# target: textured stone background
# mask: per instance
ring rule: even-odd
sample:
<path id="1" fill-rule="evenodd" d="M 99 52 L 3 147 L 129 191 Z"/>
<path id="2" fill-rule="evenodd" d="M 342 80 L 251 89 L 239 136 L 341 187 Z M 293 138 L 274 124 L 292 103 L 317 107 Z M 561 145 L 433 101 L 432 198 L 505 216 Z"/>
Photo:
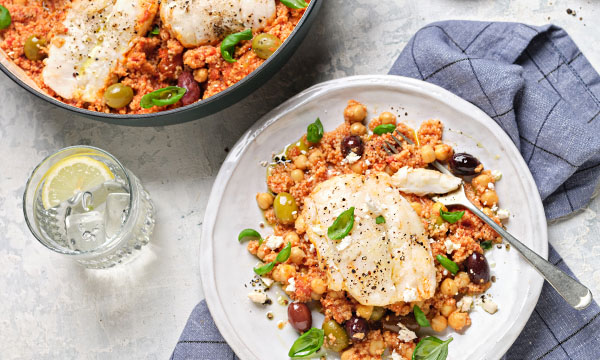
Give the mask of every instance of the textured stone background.
<path id="1" fill-rule="evenodd" d="M 551 22 L 563 27 L 569 32 L 595 67 L 600 70 L 600 4 L 592 1 L 502 0 L 437 0 L 433 1 L 323 0 L 324 4 L 315 25 L 306 40 L 282 71 L 250 97 L 227 110 L 196 122 L 164 128 L 131 128 L 110 126 L 77 117 L 47 104 L 21 89 L 4 76 L 0 75 L 0 299 L 0 358 L 49 359 L 168 358 L 194 305 L 203 298 L 198 272 L 198 245 L 205 205 L 213 181 L 226 154 L 225 148 L 232 146 L 240 135 L 263 114 L 296 93 L 320 81 L 356 74 L 384 74 L 414 32 L 429 22 L 447 19 L 464 19 L 518 21 L 539 25 Z M 131 264 L 106 271 L 88 271 L 45 249 L 29 234 L 22 215 L 21 198 L 29 172 L 45 156 L 60 148 L 77 144 L 89 144 L 108 150 L 141 178 L 158 207 L 157 222 L 153 243 L 140 259 Z M 598 212 L 600 200 L 596 199 L 585 212 L 550 227 L 551 241 L 575 272 L 596 294 L 600 294 L 600 252 Z M 566 8 L 576 10 L 577 18 L 566 14 Z"/>

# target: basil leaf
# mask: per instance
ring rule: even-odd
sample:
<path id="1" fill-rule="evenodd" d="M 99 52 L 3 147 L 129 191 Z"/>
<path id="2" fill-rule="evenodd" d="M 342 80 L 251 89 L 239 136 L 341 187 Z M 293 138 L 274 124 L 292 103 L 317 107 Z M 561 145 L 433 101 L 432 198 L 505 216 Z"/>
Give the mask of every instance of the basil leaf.
<path id="1" fill-rule="evenodd" d="M 443 219 L 448 222 L 448 223 L 453 224 L 457 222 L 464 216 L 465 212 L 466 211 L 448 212 L 444 211 L 440 208 L 440 214 L 442 218 Z"/>
<path id="2" fill-rule="evenodd" d="M 376 219 L 376 224 L 379 224 L 386 223 L 386 221 L 384 217 L 382 216 L 378 216 Z"/>
<path id="3" fill-rule="evenodd" d="M 291 242 L 288 242 L 286 246 L 280 251 L 275 260 L 276 263 L 281 263 L 287 261 L 290 256 L 291 252 Z"/>
<path id="4" fill-rule="evenodd" d="M 432 336 L 430 336 L 421 340 L 417 345 L 413 352 L 412 360 L 446 360 L 448 353 L 448 344 L 454 339 L 452 338 L 447 339 L 449 340 L 443 341 Z"/>
<path id="5" fill-rule="evenodd" d="M 256 231 L 257 230 L 250 229 L 245 229 L 240 232 L 238 236 L 238 240 L 240 243 L 251 240 L 262 240 L 261 234 Z"/>
<path id="6" fill-rule="evenodd" d="M 439 263 L 445 268 L 453 274 L 456 274 L 459 270 L 459 268 L 457 264 L 453 261 L 442 255 L 437 255 L 436 258 Z"/>
<path id="7" fill-rule="evenodd" d="M 380 135 L 393 132 L 396 128 L 397 127 L 393 124 L 384 124 L 376 127 L 373 131 L 374 134 Z"/>
<path id="8" fill-rule="evenodd" d="M 235 47 L 240 41 L 245 40 L 251 40 L 253 36 L 251 29 L 244 30 L 244 31 L 228 35 L 222 42 L 220 48 L 222 57 L 229 63 L 233 63 L 237 61 L 233 58 Z"/>
<path id="9" fill-rule="evenodd" d="M 480 243 L 481 248 L 485 250 L 488 250 L 492 248 L 492 241 L 490 240 L 488 241 L 484 241 Z"/>
<path id="10" fill-rule="evenodd" d="M 428 327 L 430 326 L 430 322 L 428 320 L 426 316 L 420 308 L 416 304 L 413 308 L 414 315 L 417 322 L 421 327 Z"/>
<path id="11" fill-rule="evenodd" d="M 275 262 L 270 262 L 272 263 L 269 263 L 253 269 L 256 274 L 260 276 L 261 276 L 268 273 L 273 270 L 273 269 L 276 264 Z"/>
<path id="12" fill-rule="evenodd" d="M 291 358 L 301 358 L 306 357 L 313 354 L 319 350 L 322 346 L 324 341 L 324 330 L 316 328 L 311 328 L 297 339 L 289 350 L 288 355 Z"/>
<path id="13" fill-rule="evenodd" d="M 351 208 L 341 213 L 334 222 L 328 229 L 327 236 L 332 240 L 340 240 L 347 236 L 352 229 L 354 224 L 354 212 L 355 208 L 351 206 Z"/>
<path id="14" fill-rule="evenodd" d="M 145 109 L 151 108 L 154 106 L 162 106 L 174 104 L 178 102 L 185 94 L 187 91 L 187 89 L 175 86 L 170 86 L 155 91 L 147 94 L 143 96 L 140 102 L 140 106 Z"/>
<path id="15" fill-rule="evenodd" d="M 159 35 L 160 31 L 160 29 L 158 25 L 155 25 L 153 29 L 149 32 L 148 36 L 151 37 L 158 35 Z"/>
<path id="16" fill-rule="evenodd" d="M 308 7 L 308 3 L 307 3 L 303 0 L 280 0 L 282 4 L 283 4 L 288 7 L 294 9 L 302 9 Z"/>
<path id="17" fill-rule="evenodd" d="M 317 120 L 313 123 L 308 126 L 307 131 L 307 140 L 312 143 L 318 143 L 321 139 L 323 137 L 324 131 L 322 124 L 319 118 L 317 118 Z"/>
<path id="18" fill-rule="evenodd" d="M 5 7 L 1 5 L 0 6 L 0 29 L 4 29 L 10 26 L 10 25 L 12 21 L 11 16 L 9 10 Z"/>

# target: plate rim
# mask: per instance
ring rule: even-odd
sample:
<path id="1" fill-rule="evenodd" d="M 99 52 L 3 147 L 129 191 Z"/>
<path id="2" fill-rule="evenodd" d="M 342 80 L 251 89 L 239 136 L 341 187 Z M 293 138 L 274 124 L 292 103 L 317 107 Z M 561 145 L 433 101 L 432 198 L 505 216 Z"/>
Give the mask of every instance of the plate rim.
<path id="1" fill-rule="evenodd" d="M 507 144 L 507 150 L 519 154 L 511 161 L 516 161 L 518 166 L 528 170 L 521 175 L 525 178 L 524 185 L 534 188 L 532 210 L 537 216 L 541 226 L 539 235 L 543 237 L 542 250 L 539 255 L 547 259 L 549 248 L 547 230 L 547 222 L 541 198 L 531 172 L 514 143 L 502 128 L 484 112 L 476 106 L 445 89 L 434 84 L 411 78 L 394 75 L 356 75 L 326 81 L 312 86 L 287 100 L 257 120 L 237 141 L 223 163 L 215 179 L 206 207 L 200 244 L 200 276 L 206 303 L 215 324 L 224 339 L 240 359 L 260 359 L 239 341 L 239 336 L 230 322 L 222 317 L 215 317 L 215 314 L 224 314 L 225 310 L 218 297 L 214 286 L 216 282 L 213 271 L 213 245 L 212 236 L 221 199 L 241 156 L 256 137 L 286 114 L 312 99 L 311 97 L 330 90 L 331 85 L 350 85 L 354 83 L 371 83 L 375 86 L 386 85 L 424 90 L 447 105 L 469 113 L 492 131 L 501 142 Z M 505 334 L 510 341 L 503 346 L 498 358 L 504 355 L 514 343 L 531 316 L 539 299 L 544 281 L 541 276 L 537 276 L 530 282 L 531 295 L 523 305 L 525 311 Z"/>

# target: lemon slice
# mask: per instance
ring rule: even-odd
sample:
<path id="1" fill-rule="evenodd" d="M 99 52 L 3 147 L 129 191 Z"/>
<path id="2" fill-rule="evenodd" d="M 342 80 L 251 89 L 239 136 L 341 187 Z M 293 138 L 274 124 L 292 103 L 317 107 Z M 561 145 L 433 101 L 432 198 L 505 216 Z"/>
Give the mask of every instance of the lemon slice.
<path id="1" fill-rule="evenodd" d="M 88 156 L 76 155 L 77 156 L 68 157 L 60 161 L 51 167 L 45 175 L 45 181 L 42 190 L 42 200 L 45 210 L 58 205 L 80 192 L 86 191 L 98 186 L 107 181 L 114 179 L 114 175 L 106 164 Z"/>

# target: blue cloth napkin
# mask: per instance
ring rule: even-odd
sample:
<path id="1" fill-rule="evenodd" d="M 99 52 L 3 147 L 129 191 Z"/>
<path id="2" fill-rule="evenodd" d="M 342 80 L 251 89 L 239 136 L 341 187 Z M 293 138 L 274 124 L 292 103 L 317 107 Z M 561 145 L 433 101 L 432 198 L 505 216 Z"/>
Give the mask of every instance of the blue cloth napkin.
<path id="1" fill-rule="evenodd" d="M 537 27 L 515 23 L 448 21 L 428 25 L 415 34 L 391 69 L 390 74 L 408 76 L 434 83 L 447 89 L 481 108 L 505 130 L 520 150 L 536 181 L 545 206 L 547 218 L 552 219 L 569 214 L 585 206 L 591 198 L 600 174 L 600 78 L 564 30 L 551 25 Z M 508 360 L 517 359 L 600 359 L 600 309 L 595 302 L 583 311 L 573 310 L 548 284 L 544 284 L 540 299 L 524 330 L 504 358 Z M 217 331 L 204 300 L 194 310 L 172 355 L 172 359 L 238 359 Z M 549 260 L 573 276 L 554 249 L 550 248 Z"/>

